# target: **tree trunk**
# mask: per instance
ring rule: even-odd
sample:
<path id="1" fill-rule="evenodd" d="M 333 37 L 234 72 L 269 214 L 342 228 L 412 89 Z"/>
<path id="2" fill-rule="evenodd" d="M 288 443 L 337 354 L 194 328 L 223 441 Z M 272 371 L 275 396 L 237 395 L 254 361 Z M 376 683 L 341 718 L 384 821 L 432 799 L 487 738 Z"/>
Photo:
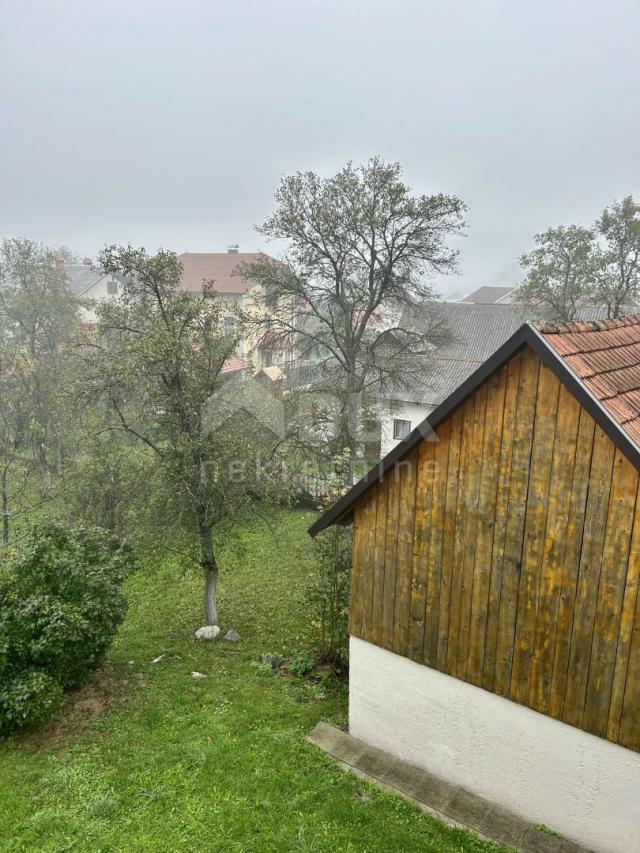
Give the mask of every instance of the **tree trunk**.
<path id="1" fill-rule="evenodd" d="M 38 449 L 38 456 L 43 478 L 43 487 L 46 495 L 48 495 L 51 490 L 52 484 L 52 480 L 46 452 L 44 445 L 41 443 Z"/>
<path id="2" fill-rule="evenodd" d="M 214 553 L 212 529 L 209 527 L 200 526 L 200 531 L 201 553 L 201 564 L 203 569 L 205 582 L 204 587 L 204 605 L 205 625 L 218 625 L 217 596 L 218 568 Z"/>
<path id="3" fill-rule="evenodd" d="M 348 429 L 349 441 L 348 445 L 350 452 L 349 475 L 349 486 L 354 485 L 356 478 L 356 464 L 359 453 L 360 445 L 359 437 L 360 429 L 360 423 L 362 402 L 361 395 L 355 392 L 351 392 L 348 397 Z"/>
<path id="4" fill-rule="evenodd" d="M 213 571 L 205 571 L 204 605 L 205 621 L 205 625 L 217 625 L 218 621 L 217 604 L 216 600 L 217 596 L 217 584 L 218 574 L 217 569 Z"/>
<path id="5" fill-rule="evenodd" d="M 9 544 L 9 517 L 8 500 L 7 477 L 7 471 L 5 468 L 2 475 L 1 493 L 2 507 L 2 536 L 3 546 L 5 551 Z"/>

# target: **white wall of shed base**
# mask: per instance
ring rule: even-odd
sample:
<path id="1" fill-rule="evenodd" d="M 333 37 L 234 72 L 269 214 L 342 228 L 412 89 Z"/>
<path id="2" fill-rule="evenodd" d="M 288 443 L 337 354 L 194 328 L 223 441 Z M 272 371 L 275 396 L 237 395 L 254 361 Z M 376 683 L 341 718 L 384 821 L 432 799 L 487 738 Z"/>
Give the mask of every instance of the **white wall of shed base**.
<path id="1" fill-rule="evenodd" d="M 590 849 L 623 853 L 640 850 L 640 755 L 464 682 L 353 637 L 350 642 L 349 726 L 350 734 L 534 822 L 541 823 Z"/>

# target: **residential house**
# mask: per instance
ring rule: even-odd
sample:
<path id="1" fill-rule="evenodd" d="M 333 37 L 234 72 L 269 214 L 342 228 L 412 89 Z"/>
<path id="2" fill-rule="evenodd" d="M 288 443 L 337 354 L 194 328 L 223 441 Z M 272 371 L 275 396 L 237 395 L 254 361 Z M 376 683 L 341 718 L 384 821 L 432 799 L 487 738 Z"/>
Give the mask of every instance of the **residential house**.
<path id="1" fill-rule="evenodd" d="M 202 293 L 205 282 L 212 282 L 215 289 L 222 298 L 236 309 L 250 312 L 252 308 L 252 291 L 255 285 L 243 277 L 239 268 L 241 264 L 254 262 L 260 257 L 260 253 L 246 252 L 239 252 L 236 246 L 230 246 L 226 253 L 183 253 L 177 257 L 183 267 L 180 288 L 195 293 Z M 239 355 L 250 359 L 256 368 L 285 364 L 292 359 L 291 347 L 283 338 L 273 335 L 259 341 L 250 335 L 240 342 Z M 223 322 L 231 335 L 234 331 L 236 319 L 231 310 Z"/>
<path id="2" fill-rule="evenodd" d="M 522 326 L 371 471 L 310 528 L 313 536 L 333 523 L 354 522 L 353 567 L 350 619 L 349 733 L 524 818 L 540 824 L 592 850 L 626 853 L 640 848 L 640 596 L 640 315 L 616 320 Z"/>
<path id="3" fill-rule="evenodd" d="M 104 271 L 92 262 L 91 258 L 85 257 L 82 263 L 67 263 L 63 257 L 58 257 L 56 261 L 56 268 L 64 273 L 69 286 L 73 293 L 83 300 L 82 318 L 85 323 L 96 323 L 95 307 L 99 301 L 118 298 L 123 283 L 118 277 Z"/>
<path id="4" fill-rule="evenodd" d="M 402 440 L 437 406 L 524 323 L 537 317 L 537 311 L 529 306 L 518 304 L 429 302 L 404 310 L 399 326 L 422 334 L 431 329 L 446 329 L 450 340 L 437 346 L 426 360 L 422 374 L 409 376 L 405 382 L 379 396 L 376 405 L 379 420 L 381 455 L 385 455 Z"/>
<path id="5" fill-rule="evenodd" d="M 362 425 L 363 441 L 368 458 L 385 455 L 405 438 L 444 399 L 526 321 L 537 317 L 537 310 L 525 305 L 469 304 L 433 301 L 405 308 L 399 317 L 394 315 L 386 324 L 379 320 L 382 328 L 390 323 L 420 334 L 432 331 L 435 338 L 447 335 L 424 360 L 422 370 L 414 371 L 393 387 L 369 394 L 373 399 Z M 285 393 L 312 387 L 316 389 L 315 400 L 324 399 L 326 408 L 330 410 L 331 392 L 335 384 L 335 365 L 322 363 L 295 364 L 287 370 L 284 385 Z"/>

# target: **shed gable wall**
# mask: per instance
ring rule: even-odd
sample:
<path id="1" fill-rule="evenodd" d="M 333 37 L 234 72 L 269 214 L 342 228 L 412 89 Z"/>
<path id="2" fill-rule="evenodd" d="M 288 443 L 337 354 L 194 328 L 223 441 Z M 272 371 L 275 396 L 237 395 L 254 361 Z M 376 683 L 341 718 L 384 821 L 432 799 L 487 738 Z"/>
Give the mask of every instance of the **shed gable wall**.
<path id="1" fill-rule="evenodd" d="M 640 508 L 637 504 L 639 473 L 533 351 L 526 346 L 487 381 L 437 429 L 438 441 L 425 441 L 362 496 L 355 508 L 353 585 L 350 630 L 353 635 L 640 752 L 640 616 L 637 590 L 640 571 Z"/>

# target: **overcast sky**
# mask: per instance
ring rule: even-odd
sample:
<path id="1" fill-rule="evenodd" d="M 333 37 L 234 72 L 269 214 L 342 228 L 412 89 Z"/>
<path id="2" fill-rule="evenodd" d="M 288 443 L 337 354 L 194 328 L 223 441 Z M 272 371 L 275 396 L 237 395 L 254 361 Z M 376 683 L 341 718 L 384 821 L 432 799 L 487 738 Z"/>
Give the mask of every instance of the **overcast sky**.
<path id="1" fill-rule="evenodd" d="M 637 0 L 537 0 L 530 2 L 487 0 L 234 0 L 127 0 L 0 0 L 0 236 L 23 235 L 92 255 L 106 242 L 127 242 L 182 251 L 224 251 L 227 244 L 238 242 L 244 251 L 268 247 L 253 229 L 271 211 L 273 191 L 281 175 L 308 168 L 328 175 L 348 160 L 361 161 L 376 153 L 403 164 L 407 182 L 417 191 L 457 193 L 470 207 L 468 237 L 461 242 L 462 276 L 439 284 L 442 292 L 465 291 L 482 284 L 514 283 L 518 278 L 517 257 L 530 246 L 532 234 L 557 223 L 588 222 L 613 198 L 640 191 L 640 8 Z"/>

